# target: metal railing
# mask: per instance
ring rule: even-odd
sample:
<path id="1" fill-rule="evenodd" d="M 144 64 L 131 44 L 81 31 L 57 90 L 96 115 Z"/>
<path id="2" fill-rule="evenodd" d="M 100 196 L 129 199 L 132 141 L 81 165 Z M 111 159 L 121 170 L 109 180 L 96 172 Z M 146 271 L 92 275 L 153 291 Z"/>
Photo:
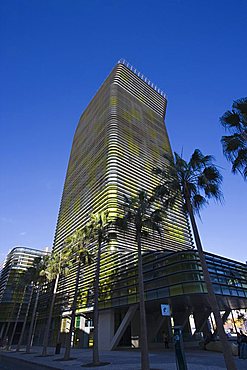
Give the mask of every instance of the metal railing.
<path id="1" fill-rule="evenodd" d="M 128 62 L 124 59 L 120 59 L 118 62 L 118 64 L 122 64 L 124 65 L 130 70 L 134 73 L 146 83 L 163 97 L 167 98 L 166 97 L 166 93 L 162 90 L 156 85 L 153 83 L 133 66 Z"/>

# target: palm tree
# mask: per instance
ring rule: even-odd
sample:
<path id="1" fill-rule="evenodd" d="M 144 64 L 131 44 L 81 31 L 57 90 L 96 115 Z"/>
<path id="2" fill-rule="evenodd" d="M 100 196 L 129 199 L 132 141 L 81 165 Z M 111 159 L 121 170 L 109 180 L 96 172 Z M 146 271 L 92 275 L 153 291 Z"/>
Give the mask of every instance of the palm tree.
<path id="1" fill-rule="evenodd" d="M 202 268 L 204 279 L 207 287 L 209 303 L 214 314 L 218 332 L 222 345 L 226 366 L 228 370 L 235 370 L 236 368 L 228 341 L 224 329 L 217 301 L 207 266 L 195 218 L 195 213 L 199 213 L 200 208 L 207 204 L 208 200 L 213 199 L 221 202 L 222 196 L 220 189 L 222 177 L 215 165 L 213 164 L 214 158 L 208 155 L 204 156 L 200 150 L 196 149 L 188 162 L 187 162 L 174 152 L 175 160 L 170 155 L 165 155 L 165 159 L 167 165 L 164 169 L 158 168 L 153 171 L 161 177 L 161 183 L 156 189 L 156 195 L 162 197 L 165 207 L 173 207 L 178 199 L 182 200 L 185 212 L 189 215 L 196 245 Z"/>
<path id="2" fill-rule="evenodd" d="M 22 298 L 23 298 L 23 289 L 25 289 L 25 284 L 23 284 L 23 280 L 20 274 L 20 277 L 17 282 L 13 282 L 11 285 L 12 293 L 12 300 L 13 302 L 12 309 L 9 315 L 9 321 L 8 321 L 4 336 L 3 337 L 3 343 L 6 343 L 6 347 L 8 350 L 9 346 L 9 342 L 8 338 L 9 334 L 9 329 L 11 325 L 11 319 L 14 315 L 16 309 L 18 305 L 22 304 L 22 299 L 19 302 L 20 298 L 20 294 L 22 294 Z"/>
<path id="3" fill-rule="evenodd" d="M 100 364 L 99 355 L 98 327 L 98 320 L 99 312 L 98 308 L 99 298 L 99 287 L 100 267 L 102 246 L 108 239 L 108 228 L 110 224 L 108 217 L 108 211 L 105 211 L 90 215 L 91 220 L 88 225 L 90 231 L 89 232 L 91 236 L 97 240 L 97 245 L 98 249 L 97 254 L 95 275 L 94 286 L 94 321 L 93 326 L 94 324 L 93 341 L 93 365 L 97 366 Z"/>
<path id="4" fill-rule="evenodd" d="M 75 231 L 72 235 L 65 240 L 65 244 L 66 244 L 70 251 L 70 257 L 72 258 L 73 262 L 77 263 L 77 266 L 75 282 L 75 288 L 72 306 L 71 309 L 72 313 L 71 314 L 70 329 L 68 335 L 67 333 L 64 360 L 69 360 L 70 358 L 71 343 L 72 335 L 74 327 L 76 314 L 76 308 L 78 296 L 80 275 L 82 265 L 83 266 L 89 265 L 92 263 L 93 257 L 87 248 L 87 244 L 90 238 L 90 230 L 86 225 L 83 229 Z"/>
<path id="5" fill-rule="evenodd" d="M 21 333 L 16 350 L 18 352 L 22 343 L 24 334 L 26 327 L 28 317 L 32 299 L 33 295 L 36 289 L 36 297 L 29 330 L 29 333 L 32 332 L 34 319 L 36 312 L 37 307 L 37 303 L 39 295 L 40 284 L 43 282 L 44 278 L 40 276 L 40 272 L 44 269 L 44 265 L 46 260 L 46 257 L 40 258 L 42 257 L 38 257 L 34 259 L 34 261 L 33 266 L 29 267 L 26 272 L 25 275 L 25 280 L 30 283 L 31 287 L 31 292 L 29 298 L 29 300 L 23 324 Z M 30 352 L 30 348 L 29 339 L 28 337 L 27 352 Z M 28 347 L 29 344 L 29 349 Z"/>
<path id="6" fill-rule="evenodd" d="M 129 222 L 135 225 L 135 233 L 138 250 L 138 273 L 139 291 L 140 313 L 140 325 L 141 333 L 140 337 L 141 357 L 141 370 L 149 370 L 149 362 L 148 347 L 147 332 L 145 308 L 144 289 L 142 259 L 142 239 L 144 236 L 148 236 L 148 231 L 151 229 L 158 231 L 160 234 L 160 227 L 162 220 L 162 213 L 160 209 L 155 209 L 154 200 L 155 202 L 155 197 L 149 197 L 145 191 L 142 190 L 138 192 L 137 196 L 130 197 L 124 196 L 124 216 L 121 218 L 117 218 L 116 223 L 120 229 L 127 229 Z"/>
<path id="7" fill-rule="evenodd" d="M 13 342 L 14 337 L 16 330 L 17 325 L 20 317 L 24 302 L 28 291 L 29 285 L 25 280 L 25 277 L 22 277 L 23 280 L 17 284 L 18 289 L 19 288 L 22 286 L 23 288 L 21 301 L 19 304 L 19 306 L 16 318 L 14 324 L 10 339 L 7 345 L 7 349 L 10 349 Z"/>
<path id="8" fill-rule="evenodd" d="M 31 277 L 29 269 L 28 268 L 25 272 L 21 273 L 18 279 L 17 283 L 13 284 L 13 288 L 16 292 L 17 298 L 18 301 L 19 297 L 19 290 L 20 290 L 22 294 L 20 303 L 19 304 L 18 310 L 14 324 L 10 339 L 8 343 L 7 348 L 10 348 L 12 344 L 14 337 L 16 329 L 26 297 L 29 296 L 26 312 L 23 325 L 24 329 L 25 329 L 28 313 L 31 303 L 33 292 L 33 290 L 31 282 Z M 14 310 L 15 304 L 14 306 L 11 315 L 12 316 L 14 312 Z M 6 336 L 7 334 L 8 329 L 7 327 Z"/>
<path id="9" fill-rule="evenodd" d="M 69 252 L 68 248 L 63 248 L 62 251 L 57 252 L 53 253 L 50 257 L 46 269 L 40 274 L 45 276 L 48 281 L 53 281 L 53 287 L 52 298 L 50 304 L 49 314 L 45 329 L 43 344 L 42 356 L 47 356 L 47 350 L 48 344 L 49 334 L 51 323 L 53 310 L 57 291 L 58 284 L 61 274 L 65 274 L 68 273 L 68 267 L 70 262 L 68 258 Z"/>
<path id="10" fill-rule="evenodd" d="M 232 134 L 228 136 L 222 136 L 221 142 L 223 148 L 223 152 L 226 157 L 232 164 L 232 172 L 235 173 L 240 172 L 243 176 L 246 181 L 247 177 L 247 97 L 245 98 L 239 99 L 233 102 L 232 111 L 226 111 L 220 119 L 221 124 Z"/>
<path id="11" fill-rule="evenodd" d="M 32 278 L 32 282 L 34 289 L 36 293 L 35 301 L 30 324 L 28 336 L 26 349 L 26 353 L 30 353 L 32 338 L 34 325 L 39 298 L 42 287 L 46 280 L 46 277 L 44 273 L 49 263 L 49 256 L 43 256 L 45 257 L 39 259 L 30 272 L 30 274 Z M 21 337 L 20 339 L 20 345 L 21 343 Z"/>

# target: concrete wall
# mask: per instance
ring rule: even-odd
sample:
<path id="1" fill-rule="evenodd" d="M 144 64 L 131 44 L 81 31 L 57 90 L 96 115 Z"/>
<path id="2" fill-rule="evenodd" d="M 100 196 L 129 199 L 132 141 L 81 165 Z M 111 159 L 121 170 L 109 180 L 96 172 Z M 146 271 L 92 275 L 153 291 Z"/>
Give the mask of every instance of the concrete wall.
<path id="1" fill-rule="evenodd" d="M 108 310 L 100 311 L 99 316 L 99 350 L 110 350 L 110 347 L 111 341 L 114 335 L 114 312 L 113 308 Z"/>

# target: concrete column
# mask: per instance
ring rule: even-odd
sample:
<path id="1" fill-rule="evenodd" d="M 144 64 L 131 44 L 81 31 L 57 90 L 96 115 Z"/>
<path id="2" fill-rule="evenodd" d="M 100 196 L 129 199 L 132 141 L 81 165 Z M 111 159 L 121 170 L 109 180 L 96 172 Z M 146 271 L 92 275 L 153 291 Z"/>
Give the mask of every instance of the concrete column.
<path id="1" fill-rule="evenodd" d="M 111 344 L 114 334 L 114 309 L 110 309 L 108 310 L 104 310 L 99 312 L 99 349 L 102 350 L 111 350 Z"/>
<path id="2" fill-rule="evenodd" d="M 1 326 L 0 337 L 2 340 L 4 332 L 6 326 L 6 322 L 3 322 Z"/>
<path id="3" fill-rule="evenodd" d="M 189 317 L 191 313 L 191 311 L 190 309 L 186 309 L 186 310 L 178 312 L 174 312 L 173 314 L 174 326 L 182 326 L 183 330 L 183 334 L 190 335 L 191 335 L 191 330 L 189 322 Z"/>
<path id="4" fill-rule="evenodd" d="M 156 340 L 157 338 L 157 336 L 160 331 L 164 331 L 167 333 L 169 333 L 167 322 L 168 322 L 168 317 L 163 316 L 162 317 L 161 312 L 155 312 L 147 318 L 147 326 L 148 336 L 148 340 L 150 343 Z"/>
<path id="5" fill-rule="evenodd" d="M 211 333 L 208 322 L 208 318 L 210 314 L 210 310 L 205 309 L 204 311 L 203 309 L 200 311 L 194 311 L 193 314 L 194 319 L 196 328 L 196 332 L 194 334 L 198 332 L 203 332 L 203 334 L 204 338 L 211 334 Z"/>
<path id="6" fill-rule="evenodd" d="M 138 307 L 138 304 L 133 305 L 129 306 L 128 310 L 125 315 L 120 324 L 113 337 L 110 345 L 110 349 L 113 350 L 116 348 L 125 332 L 127 328 L 135 314 Z"/>

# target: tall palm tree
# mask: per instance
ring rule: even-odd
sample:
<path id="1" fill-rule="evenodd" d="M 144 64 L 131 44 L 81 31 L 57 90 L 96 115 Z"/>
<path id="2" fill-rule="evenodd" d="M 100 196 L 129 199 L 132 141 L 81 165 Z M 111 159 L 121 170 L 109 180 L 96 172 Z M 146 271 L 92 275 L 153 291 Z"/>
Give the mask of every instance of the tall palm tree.
<path id="1" fill-rule="evenodd" d="M 16 350 L 18 352 L 22 343 L 24 334 L 26 327 L 28 317 L 32 299 L 34 293 L 36 290 L 36 297 L 34 306 L 32 314 L 32 317 L 30 325 L 29 332 L 31 331 L 32 333 L 34 318 L 36 313 L 37 305 L 36 301 L 38 300 L 40 284 L 44 281 L 44 279 L 40 274 L 40 272 L 44 269 L 44 265 L 46 260 L 46 257 L 38 257 L 34 259 L 33 266 L 29 267 L 26 272 L 25 275 L 25 280 L 30 283 L 31 287 L 31 292 L 29 298 L 29 300 L 23 324 L 21 333 Z M 28 349 L 29 340 L 28 339 L 27 350 L 29 353 L 30 349 L 30 344 L 29 347 L 29 352 Z"/>
<path id="2" fill-rule="evenodd" d="M 149 370 L 149 364 L 148 345 L 145 306 L 143 273 L 142 260 L 142 238 L 148 236 L 148 232 L 150 229 L 158 231 L 160 234 L 160 228 L 162 220 L 162 214 L 161 209 L 155 209 L 155 197 L 149 197 L 145 191 L 142 190 L 138 192 L 137 196 L 130 197 L 124 196 L 124 216 L 121 218 L 117 218 L 116 223 L 120 229 L 127 229 L 129 223 L 134 224 L 135 230 L 135 234 L 138 250 L 138 273 L 139 291 L 140 313 L 140 327 L 141 333 L 140 337 L 141 357 L 141 370 Z"/>
<path id="3" fill-rule="evenodd" d="M 93 326 L 94 324 L 93 341 L 93 365 L 100 365 L 99 354 L 98 328 L 98 323 L 99 311 L 98 307 L 99 301 L 99 283 L 100 271 L 101 253 L 103 244 L 108 240 L 108 228 L 110 224 L 108 217 L 109 212 L 107 211 L 97 213 L 93 214 L 92 213 L 90 217 L 91 219 L 88 225 L 92 238 L 97 240 L 97 245 L 98 251 L 97 249 L 96 265 L 94 285 L 94 321 Z"/>
<path id="4" fill-rule="evenodd" d="M 31 347 L 32 339 L 34 324 L 35 321 L 39 298 L 42 287 L 46 280 L 46 277 L 44 273 L 49 263 L 49 258 L 51 257 L 47 255 L 39 259 L 30 272 L 31 278 L 32 278 L 32 282 L 36 295 L 30 324 L 28 336 L 26 349 L 26 353 L 30 353 Z M 21 337 L 20 339 L 20 345 L 21 343 Z"/>
<path id="5" fill-rule="evenodd" d="M 208 299 L 214 315 L 220 340 L 222 344 L 225 362 L 227 370 L 235 370 L 236 368 L 228 341 L 224 329 L 217 301 L 207 266 L 206 261 L 195 218 L 195 213 L 198 213 L 202 207 L 207 204 L 208 200 L 213 199 L 217 201 L 221 201 L 222 195 L 220 188 L 222 181 L 222 177 L 215 165 L 213 164 L 214 158 L 208 155 L 204 156 L 200 150 L 196 149 L 188 162 L 183 159 L 176 153 L 174 153 L 174 160 L 170 155 L 165 155 L 166 167 L 162 169 L 158 168 L 153 171 L 160 176 L 161 183 L 156 189 L 156 195 L 162 197 L 165 207 L 173 207 L 178 199 L 182 200 L 185 212 L 189 215 L 195 241 L 197 248 L 208 293 Z"/>
<path id="6" fill-rule="evenodd" d="M 22 298 L 24 298 L 23 293 L 23 291 L 26 289 L 25 286 L 27 284 L 23 283 L 23 276 L 20 275 L 20 277 L 17 282 L 15 281 L 11 284 L 12 294 L 12 303 L 13 301 L 12 309 L 9 315 L 9 321 L 8 321 L 4 336 L 3 337 L 3 343 L 6 343 L 6 347 L 7 349 L 9 348 L 9 344 L 10 342 L 8 338 L 9 338 L 9 331 L 11 324 L 11 318 L 14 316 L 16 308 L 22 304 Z M 20 297 L 21 295 L 21 299 L 20 301 Z M 17 321 L 17 316 L 16 319 Z M 11 334 L 12 336 L 12 331 Z"/>
<path id="7" fill-rule="evenodd" d="M 221 142 L 222 144 L 224 154 L 228 160 L 232 163 L 232 173 L 240 172 L 243 176 L 246 181 L 247 177 L 247 97 L 240 99 L 233 102 L 232 111 L 226 111 L 220 119 L 221 124 L 232 134 L 228 136 L 222 136 Z"/>
<path id="8" fill-rule="evenodd" d="M 16 329 L 25 301 L 25 299 L 29 296 L 26 312 L 23 325 L 24 326 L 26 325 L 27 317 L 27 311 L 29 310 L 33 293 L 33 291 L 31 281 L 31 277 L 29 269 L 28 268 L 25 272 L 21 273 L 19 277 L 17 282 L 13 285 L 13 289 L 16 291 L 17 299 L 19 298 L 19 293 L 21 292 L 22 293 L 16 317 L 11 335 L 10 339 L 8 343 L 7 348 L 10 348 L 12 344 L 14 337 Z M 13 315 L 14 311 L 14 306 L 12 312 L 11 316 Z"/>
<path id="9" fill-rule="evenodd" d="M 16 330 L 17 325 L 20 318 L 21 312 L 22 311 L 25 299 L 26 296 L 29 288 L 29 284 L 25 281 L 25 279 L 24 277 L 21 283 L 19 281 L 18 287 L 21 288 L 19 287 L 23 286 L 22 296 L 21 297 L 21 301 L 19 304 L 19 305 L 16 317 L 11 335 L 10 339 L 7 345 L 7 349 L 10 349 L 12 345 L 14 337 Z"/>
<path id="10" fill-rule="evenodd" d="M 86 247 L 90 239 L 90 230 L 86 225 L 83 229 L 77 230 L 69 237 L 64 241 L 70 251 L 69 257 L 72 261 L 72 262 L 77 264 L 77 267 L 75 281 L 75 287 L 73 300 L 71 310 L 72 311 L 71 315 L 70 328 L 66 338 L 66 344 L 65 349 L 64 360 L 69 360 L 70 358 L 71 343 L 72 335 L 75 323 L 76 312 L 76 308 L 78 296 L 81 267 L 92 264 L 93 256 Z"/>
<path id="11" fill-rule="evenodd" d="M 58 284 L 61 274 L 65 274 L 68 273 L 69 259 L 68 260 L 69 251 L 66 247 L 61 250 L 63 251 L 55 252 L 50 256 L 47 266 L 45 270 L 41 272 L 41 275 L 44 275 L 48 281 L 53 282 L 53 287 L 52 298 L 50 304 L 49 314 L 45 329 L 44 338 L 43 343 L 42 356 L 47 356 L 47 350 L 49 337 L 49 333 L 51 324 L 53 310 L 57 291 Z"/>

